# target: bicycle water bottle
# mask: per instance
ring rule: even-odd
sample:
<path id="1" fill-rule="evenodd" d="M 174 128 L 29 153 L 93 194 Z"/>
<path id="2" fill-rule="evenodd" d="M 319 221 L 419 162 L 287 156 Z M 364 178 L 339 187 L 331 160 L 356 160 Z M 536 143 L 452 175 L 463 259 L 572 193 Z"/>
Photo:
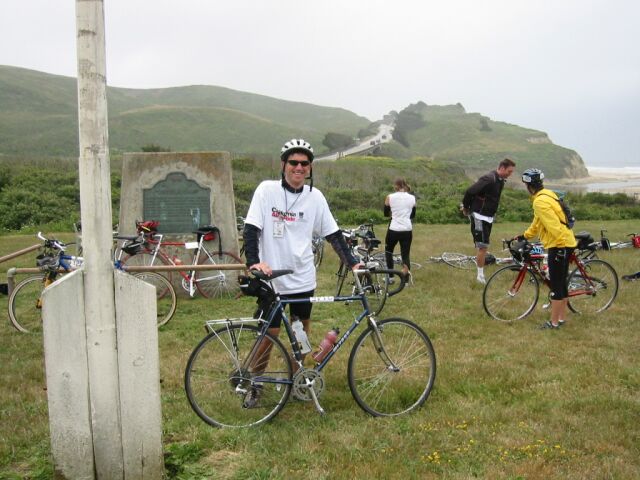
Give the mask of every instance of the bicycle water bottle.
<path id="1" fill-rule="evenodd" d="M 292 324 L 294 335 L 299 345 L 300 350 L 302 354 L 308 354 L 311 350 L 311 346 L 306 333 L 304 330 L 302 322 L 299 320 L 295 320 Z"/>
<path id="2" fill-rule="evenodd" d="M 318 363 L 322 361 L 326 356 L 333 348 L 338 338 L 339 333 L 339 329 L 335 326 L 333 329 L 327 332 L 324 338 L 320 344 L 318 350 L 312 354 L 313 359 Z"/>

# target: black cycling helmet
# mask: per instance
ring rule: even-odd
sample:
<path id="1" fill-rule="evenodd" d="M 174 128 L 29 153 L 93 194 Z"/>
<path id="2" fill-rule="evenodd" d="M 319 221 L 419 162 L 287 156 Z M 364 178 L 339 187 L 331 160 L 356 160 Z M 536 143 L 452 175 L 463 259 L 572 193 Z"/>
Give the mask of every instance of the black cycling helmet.
<path id="1" fill-rule="evenodd" d="M 306 155 L 311 163 L 313 163 L 314 157 L 313 149 L 309 143 L 303 139 L 291 139 L 284 144 L 281 150 L 280 158 L 284 163 L 292 153 L 302 153 Z M 312 191 L 313 185 L 313 171 L 311 166 L 310 169 L 310 173 L 308 178 L 310 181 L 310 188 Z M 283 162 L 281 175 L 283 187 L 285 183 L 284 172 L 285 166 Z"/>
<path id="2" fill-rule="evenodd" d="M 310 144 L 303 139 L 292 139 L 285 143 L 281 150 L 280 159 L 285 162 L 290 154 L 298 152 L 306 154 L 312 163 L 314 159 L 313 149 Z"/>
<path id="3" fill-rule="evenodd" d="M 522 175 L 522 182 L 534 188 L 541 187 L 543 185 L 544 173 L 540 169 L 534 168 L 529 168 L 524 171 Z"/>

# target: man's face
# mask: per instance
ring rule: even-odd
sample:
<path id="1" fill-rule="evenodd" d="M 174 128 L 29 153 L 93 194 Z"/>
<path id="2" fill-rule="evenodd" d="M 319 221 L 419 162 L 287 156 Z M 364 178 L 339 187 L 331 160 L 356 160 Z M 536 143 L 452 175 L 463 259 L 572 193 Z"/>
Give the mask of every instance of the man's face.
<path id="1" fill-rule="evenodd" d="M 285 162 L 284 169 L 285 180 L 286 180 L 288 184 L 295 188 L 299 188 L 304 184 L 305 180 L 309 175 L 311 167 L 311 163 L 306 154 L 300 152 L 292 153 Z"/>
<path id="2" fill-rule="evenodd" d="M 510 166 L 506 167 L 499 167 L 497 171 L 498 175 L 503 179 L 505 179 L 509 177 L 513 172 L 515 168 L 516 167 Z"/>

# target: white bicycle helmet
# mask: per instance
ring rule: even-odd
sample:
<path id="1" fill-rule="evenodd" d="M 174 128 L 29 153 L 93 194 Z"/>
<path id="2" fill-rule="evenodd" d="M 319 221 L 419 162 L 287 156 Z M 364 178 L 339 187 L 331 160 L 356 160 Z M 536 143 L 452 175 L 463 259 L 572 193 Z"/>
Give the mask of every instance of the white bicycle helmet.
<path id="1" fill-rule="evenodd" d="M 314 157 L 313 149 L 310 144 L 303 139 L 292 139 L 285 143 L 281 150 L 281 153 L 280 157 L 282 161 L 286 161 L 286 160 L 290 154 L 298 152 L 303 153 L 307 155 L 310 161 L 313 161 Z"/>

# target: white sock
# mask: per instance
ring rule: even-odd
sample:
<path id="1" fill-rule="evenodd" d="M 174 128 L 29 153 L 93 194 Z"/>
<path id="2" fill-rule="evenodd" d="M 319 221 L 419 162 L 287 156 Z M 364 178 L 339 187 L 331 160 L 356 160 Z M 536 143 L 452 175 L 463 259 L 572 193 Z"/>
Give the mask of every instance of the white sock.
<path id="1" fill-rule="evenodd" d="M 477 272 L 478 270 L 477 276 L 480 277 L 484 277 L 484 271 L 483 267 L 478 267 Z"/>

